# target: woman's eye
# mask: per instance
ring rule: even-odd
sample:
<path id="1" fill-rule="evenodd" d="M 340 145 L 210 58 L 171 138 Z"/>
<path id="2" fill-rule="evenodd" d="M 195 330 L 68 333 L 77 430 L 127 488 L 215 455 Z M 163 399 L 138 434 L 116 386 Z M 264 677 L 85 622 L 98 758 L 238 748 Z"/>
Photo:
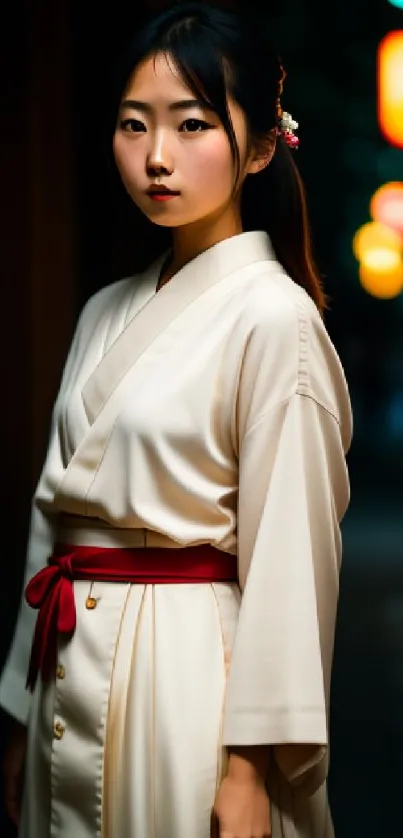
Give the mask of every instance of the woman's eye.
<path id="1" fill-rule="evenodd" d="M 204 131 L 213 127 L 203 120 L 193 118 L 189 118 L 182 123 L 180 127 L 180 131 L 184 133 L 194 133 Z"/>
<path id="2" fill-rule="evenodd" d="M 120 128 L 124 131 L 132 133 L 136 133 L 145 132 L 146 128 L 144 124 L 140 121 L 132 118 L 121 120 L 120 124 Z"/>

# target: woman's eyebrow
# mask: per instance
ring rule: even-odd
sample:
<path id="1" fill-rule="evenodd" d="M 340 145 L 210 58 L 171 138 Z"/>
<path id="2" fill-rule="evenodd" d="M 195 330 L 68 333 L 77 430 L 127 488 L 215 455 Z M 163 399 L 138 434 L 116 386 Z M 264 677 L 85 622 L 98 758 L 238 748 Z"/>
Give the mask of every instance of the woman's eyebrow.
<path id="1" fill-rule="evenodd" d="M 173 111 L 180 111 L 184 110 L 205 108 L 207 104 L 198 99 L 192 99 L 179 100 L 168 104 L 168 110 Z M 149 104 L 143 101 L 131 99 L 125 99 L 121 104 L 121 108 L 130 108 L 145 113 L 150 113 L 153 111 L 153 107 Z"/>

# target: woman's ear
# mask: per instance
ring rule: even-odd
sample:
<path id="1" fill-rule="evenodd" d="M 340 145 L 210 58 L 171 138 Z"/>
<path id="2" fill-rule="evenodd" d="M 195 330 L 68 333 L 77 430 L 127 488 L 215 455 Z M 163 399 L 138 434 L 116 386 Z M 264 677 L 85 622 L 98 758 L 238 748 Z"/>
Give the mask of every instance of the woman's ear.
<path id="1" fill-rule="evenodd" d="M 277 134 L 276 129 L 273 129 L 267 136 L 267 137 L 253 144 L 252 146 L 248 168 L 248 174 L 257 174 L 267 167 L 271 161 L 275 151 Z"/>

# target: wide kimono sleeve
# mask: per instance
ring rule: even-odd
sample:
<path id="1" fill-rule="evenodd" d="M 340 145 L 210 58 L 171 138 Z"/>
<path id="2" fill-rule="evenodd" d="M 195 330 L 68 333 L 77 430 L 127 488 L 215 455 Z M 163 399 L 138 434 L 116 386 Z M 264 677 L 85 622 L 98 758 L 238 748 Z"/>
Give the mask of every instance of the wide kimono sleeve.
<path id="1" fill-rule="evenodd" d="M 57 511 L 52 509 L 54 489 L 60 479 L 66 464 L 63 437 L 61 408 L 67 390 L 73 380 L 83 349 L 88 338 L 87 312 L 89 307 L 88 302 L 79 318 L 63 371 L 59 391 L 53 409 L 48 448 L 43 469 L 33 498 L 22 595 L 14 635 L 0 682 L 0 706 L 20 722 L 27 723 L 31 697 L 26 688 L 26 683 L 30 653 L 37 612 L 27 605 L 24 594 L 27 583 L 46 563 L 53 550 L 57 523 Z M 37 502 L 40 495 L 41 502 Z"/>
<path id="2" fill-rule="evenodd" d="M 272 756 L 279 770 L 290 783 L 301 785 L 314 773 L 316 786 L 322 783 L 327 771 L 328 709 L 341 554 L 340 522 L 348 505 L 349 487 L 345 457 L 350 435 L 350 410 L 348 393 L 341 366 L 321 324 L 312 329 L 303 321 L 287 340 L 287 327 L 266 373 L 264 356 L 256 368 L 251 405 L 240 442 L 239 463 L 238 549 L 239 576 L 242 599 L 229 676 L 224 719 L 224 745 L 231 746 L 268 744 L 272 746 Z M 264 390 L 270 391 L 270 380 L 273 375 L 286 395 L 265 405 Z M 295 359 L 295 388 L 291 369 Z M 258 403 L 255 418 L 253 399 Z"/>

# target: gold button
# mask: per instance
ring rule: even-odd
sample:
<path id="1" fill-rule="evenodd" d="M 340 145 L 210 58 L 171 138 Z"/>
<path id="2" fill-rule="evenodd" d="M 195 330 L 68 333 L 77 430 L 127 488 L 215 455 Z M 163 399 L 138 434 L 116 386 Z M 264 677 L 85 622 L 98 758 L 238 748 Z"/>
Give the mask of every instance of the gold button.
<path id="1" fill-rule="evenodd" d="M 58 722 L 54 724 L 54 735 L 56 739 L 61 740 L 63 736 L 65 731 L 65 727 L 62 723 Z"/>
<path id="2" fill-rule="evenodd" d="M 86 600 L 86 607 L 88 610 L 92 610 L 96 608 L 97 606 L 97 600 L 93 597 L 88 596 Z"/>
<path id="3" fill-rule="evenodd" d="M 56 677 L 59 679 L 64 679 L 65 675 L 65 667 L 61 664 L 60 663 L 57 667 L 56 672 Z"/>

